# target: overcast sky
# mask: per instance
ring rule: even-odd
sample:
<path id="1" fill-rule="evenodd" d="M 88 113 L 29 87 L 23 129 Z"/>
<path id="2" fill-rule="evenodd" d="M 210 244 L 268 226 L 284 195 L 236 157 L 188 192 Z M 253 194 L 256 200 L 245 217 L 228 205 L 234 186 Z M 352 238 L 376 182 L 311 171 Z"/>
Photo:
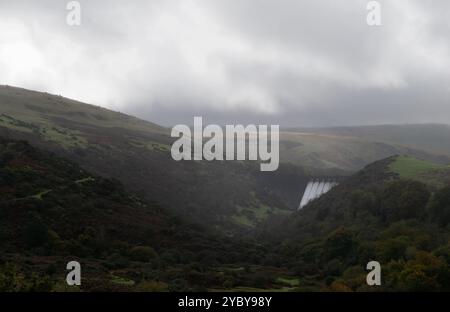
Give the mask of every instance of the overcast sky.
<path id="1" fill-rule="evenodd" d="M 165 125 L 193 123 L 193 115 L 203 116 L 207 123 L 271 123 L 289 126 L 359 125 L 364 124 L 433 122 L 450 123 L 450 0 L 408 0 L 380 1 L 382 8 L 382 27 L 369 27 L 366 22 L 366 0 L 161 0 L 155 1 L 81 0 L 82 12 L 81 27 L 71 27 L 66 24 L 66 0 L 0 0 L 0 83 L 49 92 L 128 113 Z"/>

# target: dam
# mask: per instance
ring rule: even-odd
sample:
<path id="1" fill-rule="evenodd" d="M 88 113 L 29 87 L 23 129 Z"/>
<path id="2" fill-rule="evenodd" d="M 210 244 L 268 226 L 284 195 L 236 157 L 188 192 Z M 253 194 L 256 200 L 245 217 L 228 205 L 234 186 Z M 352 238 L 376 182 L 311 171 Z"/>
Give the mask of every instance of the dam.
<path id="1" fill-rule="evenodd" d="M 310 202 L 326 193 L 339 183 L 334 179 L 315 179 L 310 181 L 309 181 L 304 191 L 298 210 L 299 210 L 306 206 Z"/>

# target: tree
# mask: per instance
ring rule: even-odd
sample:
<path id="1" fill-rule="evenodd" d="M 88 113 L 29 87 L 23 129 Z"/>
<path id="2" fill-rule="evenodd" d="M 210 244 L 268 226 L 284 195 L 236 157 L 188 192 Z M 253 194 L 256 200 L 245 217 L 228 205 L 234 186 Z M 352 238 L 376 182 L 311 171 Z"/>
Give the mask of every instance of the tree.
<path id="1" fill-rule="evenodd" d="M 357 243 L 354 239 L 354 233 L 344 228 L 340 228 L 329 235 L 329 236 L 325 241 L 324 247 L 325 259 L 328 260 L 336 258 L 341 259 L 347 259 L 352 257 L 354 252 L 357 247 Z"/>
<path id="2" fill-rule="evenodd" d="M 427 208 L 428 215 L 431 221 L 435 222 L 442 226 L 447 226 L 450 222 L 450 186 L 448 186 L 436 192 Z"/>
<path id="3" fill-rule="evenodd" d="M 29 291 L 38 292 L 46 292 L 51 291 L 52 285 L 48 277 L 39 276 L 35 274 L 31 274 L 27 275 L 22 272 L 17 266 L 13 264 L 8 263 L 1 267 L 0 268 L 0 292 L 31 292 Z"/>
<path id="4" fill-rule="evenodd" d="M 24 231 L 24 235 L 25 243 L 30 247 L 39 247 L 45 245 L 49 239 L 47 226 L 42 222 L 40 218 L 33 217 L 26 225 Z"/>
<path id="5" fill-rule="evenodd" d="M 384 189 L 380 195 L 380 199 L 379 212 L 384 221 L 386 221 L 390 223 L 406 219 L 420 219 L 424 214 L 426 206 L 430 197 L 430 193 L 427 188 L 426 185 L 420 182 L 409 180 L 400 180 L 388 184 Z"/>
<path id="6" fill-rule="evenodd" d="M 157 258 L 157 254 L 153 248 L 146 246 L 135 246 L 137 247 L 133 247 L 130 251 L 130 256 L 132 260 L 137 261 L 144 262 L 148 262 L 153 259 Z"/>

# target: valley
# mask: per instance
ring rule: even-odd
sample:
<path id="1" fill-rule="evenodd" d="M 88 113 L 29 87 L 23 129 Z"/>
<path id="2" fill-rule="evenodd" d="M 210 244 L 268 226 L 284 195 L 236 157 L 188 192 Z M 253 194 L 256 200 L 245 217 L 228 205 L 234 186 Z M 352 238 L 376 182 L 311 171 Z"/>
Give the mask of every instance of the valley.
<path id="1" fill-rule="evenodd" d="M 174 161 L 169 153 L 173 142 L 169 129 L 120 113 L 53 95 L 7 86 L 0 86 L 0 235 L 1 241 L 0 278 L 11 284 L 0 283 L 0 288 L 17 287 L 21 290 L 68 290 L 62 283 L 66 259 L 79 259 L 86 267 L 86 279 L 80 291 L 324 291 L 366 291 L 364 266 L 369 260 L 380 259 L 387 273 L 383 290 L 430 290 L 449 289 L 449 214 L 450 154 L 427 137 L 407 137 L 404 127 L 413 133 L 418 126 L 395 126 L 390 138 L 381 127 L 341 129 L 282 129 L 280 133 L 280 163 L 277 171 L 262 173 L 258 162 L 240 161 Z M 339 176 L 340 184 L 296 212 L 308 181 Z M 443 125 L 427 125 L 428 133 L 439 133 L 438 137 L 446 137 Z"/>

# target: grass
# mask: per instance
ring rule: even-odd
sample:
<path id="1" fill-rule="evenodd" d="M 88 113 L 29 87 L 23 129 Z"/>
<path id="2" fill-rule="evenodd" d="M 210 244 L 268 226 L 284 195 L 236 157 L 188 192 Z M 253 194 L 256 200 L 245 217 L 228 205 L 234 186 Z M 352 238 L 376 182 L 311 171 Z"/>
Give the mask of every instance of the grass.
<path id="1" fill-rule="evenodd" d="M 170 146 L 165 144 L 155 142 L 151 142 L 150 145 L 151 145 L 151 149 L 154 150 L 162 152 L 169 152 L 170 150 Z"/>
<path id="2" fill-rule="evenodd" d="M 272 207 L 264 204 L 257 198 L 255 192 L 251 191 L 250 196 L 251 200 L 249 202 L 247 206 L 243 207 L 238 205 L 235 214 L 231 216 L 231 221 L 236 224 L 241 226 L 250 227 L 254 227 L 260 223 L 268 219 L 271 215 L 288 214 L 291 212 L 289 211 L 280 209 L 276 207 Z"/>
<path id="3" fill-rule="evenodd" d="M 400 156 L 390 164 L 390 171 L 398 174 L 400 177 L 405 178 L 412 179 L 416 178 L 422 174 L 429 171 L 442 169 L 449 168 L 443 165 L 435 164 L 430 162 L 417 159 L 412 157 L 406 156 Z"/>
<path id="4" fill-rule="evenodd" d="M 85 178 L 75 181 L 76 184 L 82 184 L 88 182 L 94 182 L 95 180 L 95 179 L 91 177 L 86 177 L 88 178 Z"/>
<path id="5" fill-rule="evenodd" d="M 53 191 L 54 190 L 48 189 L 50 190 L 46 190 L 34 195 L 32 195 L 25 197 L 13 199 L 13 201 L 19 201 L 26 200 L 30 199 L 43 200 L 43 196 Z"/>
<path id="6" fill-rule="evenodd" d="M 231 218 L 232 222 L 238 225 L 244 226 L 247 227 L 253 227 L 255 226 L 255 222 L 249 219 L 247 216 L 243 215 L 232 215 Z"/>
<path id="7" fill-rule="evenodd" d="M 30 123 L 22 119 L 18 119 L 5 114 L 0 114 L 0 127 L 4 127 L 12 130 L 29 133 L 34 133 L 39 135 L 45 140 L 54 142 L 65 148 L 65 149 L 77 147 L 82 148 L 87 148 L 88 144 L 87 140 L 82 136 L 80 132 L 64 128 L 54 126 L 44 121 L 40 120 L 34 123 Z"/>
<path id="8" fill-rule="evenodd" d="M 17 117 L 22 120 L 35 124 L 37 119 L 46 121 L 53 123 L 52 116 L 59 116 L 74 122 L 88 124 L 95 127 L 118 128 L 139 131 L 148 131 L 162 133 L 166 133 L 167 130 L 155 124 L 137 119 L 133 117 L 92 105 L 88 105 L 74 100 L 55 95 L 6 86 L 0 86 L 0 103 L 3 112 L 7 113 L 8 115 Z"/>
<path id="9" fill-rule="evenodd" d="M 68 129 L 64 129 L 53 126 L 51 127 L 41 127 L 39 130 L 40 135 L 44 137 L 45 140 L 54 142 L 67 149 L 68 148 L 78 147 L 81 148 L 87 148 L 88 144 L 87 140 L 77 133 Z"/>
<path id="10" fill-rule="evenodd" d="M 300 282 L 298 278 L 286 277 L 281 277 L 277 279 L 277 281 L 288 286 L 293 287 L 298 287 L 300 284 Z"/>
<path id="11" fill-rule="evenodd" d="M 359 138 L 343 136 L 328 135 L 313 133 L 300 133 L 287 131 L 283 131 L 280 135 L 280 161 L 301 165 L 313 174 L 318 171 L 325 169 L 340 169 L 353 171 L 358 170 L 370 163 L 383 158 L 390 156 L 388 151 L 381 145 Z"/>
<path id="12" fill-rule="evenodd" d="M 127 286 L 133 286 L 135 285 L 135 281 L 121 277 L 113 275 L 111 277 L 111 282 L 118 285 Z"/>
<path id="13" fill-rule="evenodd" d="M 0 118 L 0 126 L 14 130 L 22 132 L 26 132 L 30 133 L 34 130 L 28 126 L 24 123 L 21 123 L 9 116 L 1 113 Z"/>
<path id="14" fill-rule="evenodd" d="M 31 198 L 37 199 L 38 200 L 42 200 L 42 197 L 47 194 L 53 191 L 51 190 L 46 190 L 44 191 L 43 191 L 37 194 L 30 197 Z"/>
<path id="15" fill-rule="evenodd" d="M 151 151 L 157 151 L 165 153 L 170 151 L 170 147 L 169 145 L 151 141 L 149 142 L 144 142 L 136 140 L 130 140 L 129 143 L 133 146 L 139 148 L 143 148 L 147 149 Z"/>

